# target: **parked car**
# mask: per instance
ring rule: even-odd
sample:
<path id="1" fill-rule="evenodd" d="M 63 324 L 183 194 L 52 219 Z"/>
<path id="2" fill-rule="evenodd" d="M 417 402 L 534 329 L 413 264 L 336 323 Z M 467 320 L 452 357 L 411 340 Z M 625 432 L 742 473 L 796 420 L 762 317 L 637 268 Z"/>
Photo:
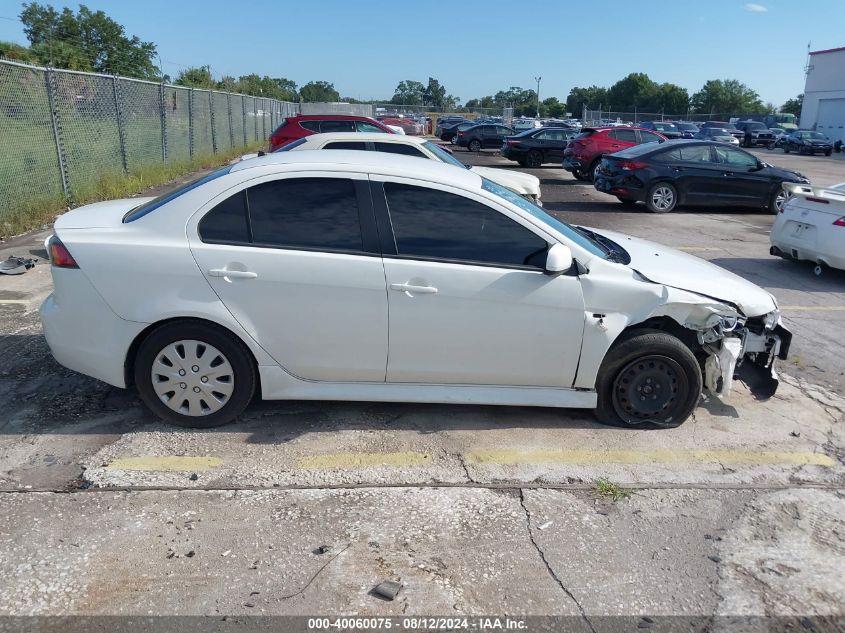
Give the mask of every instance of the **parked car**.
<path id="1" fill-rule="evenodd" d="M 831 156 L 833 149 L 833 145 L 828 137 L 821 133 L 809 130 L 798 130 L 789 134 L 786 138 L 783 144 L 784 153 L 788 153 L 793 150 L 799 154 L 808 154 L 823 153 L 827 156 Z"/>
<path id="2" fill-rule="evenodd" d="M 699 132 L 699 126 L 691 122 L 686 122 L 680 121 L 675 123 L 681 133 L 681 137 L 687 139 L 695 138 L 695 137 Z"/>
<path id="3" fill-rule="evenodd" d="M 845 182 L 828 188 L 805 185 L 786 185 L 785 189 L 790 194 L 786 203 L 776 218 L 770 234 L 771 254 L 788 259 L 815 262 L 815 275 L 821 275 L 827 267 L 845 270 Z"/>
<path id="4" fill-rule="evenodd" d="M 616 152 L 628 147 L 643 143 L 664 142 L 666 138 L 654 131 L 627 127 L 613 127 L 609 128 L 582 128 L 581 133 L 568 144 L 564 152 L 562 167 L 579 180 L 593 180 L 595 170 L 598 166 L 603 154 Z"/>
<path id="5" fill-rule="evenodd" d="M 281 123 L 271 135 L 269 140 L 270 150 L 272 152 L 289 142 L 312 134 L 324 132 L 369 132 L 396 133 L 388 127 L 379 121 L 368 117 L 347 115 L 299 115 L 283 119 Z"/>
<path id="6" fill-rule="evenodd" d="M 543 163 L 552 162 L 558 163 L 562 161 L 565 149 L 569 142 L 580 133 L 572 128 L 554 127 L 546 127 L 535 130 L 528 130 L 505 138 L 500 150 L 501 155 L 508 159 L 516 161 L 520 166 L 533 168 L 540 167 Z"/>
<path id="7" fill-rule="evenodd" d="M 768 127 L 762 122 L 749 120 L 745 121 L 739 121 L 735 123 L 736 128 L 744 132 L 743 138 L 741 142 L 742 146 L 748 148 L 758 146 L 763 146 L 767 147 L 773 142 L 774 138 Z"/>
<path id="8" fill-rule="evenodd" d="M 568 225 L 505 188 L 462 168 L 379 152 L 293 151 L 270 154 L 222 168 L 161 197 L 115 200 L 81 207 L 59 216 L 48 241 L 54 290 L 39 309 L 46 341 L 58 363 L 122 389 L 134 384 L 147 406 L 161 418 L 182 426 L 213 427 L 237 418 L 256 394 L 265 399 L 431 402 L 593 408 L 602 422 L 626 426 L 647 423 L 674 428 L 692 415 L 704 388 L 722 399 L 730 394 L 736 363 L 764 378 L 767 394 L 776 390 L 775 361 L 787 357 L 791 335 L 782 325 L 776 301 L 769 292 L 702 259 L 623 234 Z"/>
<path id="9" fill-rule="evenodd" d="M 400 128 L 407 135 L 419 135 L 423 134 L 423 125 L 411 119 L 395 117 L 386 117 L 379 119 L 382 123 L 391 127 L 395 126 Z"/>
<path id="10" fill-rule="evenodd" d="M 449 142 L 454 142 L 459 126 L 464 126 L 464 129 L 475 124 L 474 122 L 465 119 L 463 120 L 455 120 L 438 124 L 439 133 L 437 135 L 440 139 Z"/>
<path id="11" fill-rule="evenodd" d="M 708 128 L 716 128 L 728 131 L 732 135 L 740 142 L 742 142 L 745 135 L 744 131 L 738 129 L 735 124 L 728 122 L 712 121 L 708 121 L 703 123 L 700 127 L 702 131 Z"/>
<path id="12" fill-rule="evenodd" d="M 447 148 L 422 138 L 396 135 L 387 137 L 380 134 L 351 133 L 315 134 L 282 147 L 278 152 L 322 149 L 343 150 L 377 151 L 434 160 L 472 171 L 511 190 L 542 207 L 540 181 L 536 176 L 518 171 L 489 167 L 465 165 Z M 257 153 L 243 156 L 244 160 L 257 157 Z"/>
<path id="13" fill-rule="evenodd" d="M 740 142 L 739 139 L 728 130 L 714 127 L 706 127 L 708 128 L 703 128 L 695 135 L 695 139 L 726 143 L 739 146 Z"/>
<path id="14" fill-rule="evenodd" d="M 454 143 L 460 146 L 465 147 L 470 151 L 479 151 L 483 148 L 500 148 L 506 137 L 514 135 L 514 129 L 503 125 L 484 124 L 472 126 L 464 130 L 458 130 Z"/>
<path id="15" fill-rule="evenodd" d="M 683 136 L 682 132 L 678 126 L 674 122 L 666 121 L 645 121 L 637 124 L 637 126 L 642 129 L 647 129 L 656 131 L 669 140 L 680 138 Z"/>
<path id="16" fill-rule="evenodd" d="M 616 197 L 625 204 L 631 205 L 643 201 L 649 210 L 656 213 L 668 213 L 680 204 L 716 206 L 739 206 L 766 209 L 773 213 L 780 212 L 786 199 L 784 182 L 809 183 L 801 173 L 768 165 L 746 151 L 721 143 L 696 140 L 677 140 L 658 145 L 644 145 L 633 147 L 604 157 L 596 173 L 595 188 Z"/>
<path id="17" fill-rule="evenodd" d="M 772 133 L 772 140 L 767 147 L 770 149 L 782 148 L 788 134 L 786 130 L 782 128 L 770 128 L 770 132 Z"/>

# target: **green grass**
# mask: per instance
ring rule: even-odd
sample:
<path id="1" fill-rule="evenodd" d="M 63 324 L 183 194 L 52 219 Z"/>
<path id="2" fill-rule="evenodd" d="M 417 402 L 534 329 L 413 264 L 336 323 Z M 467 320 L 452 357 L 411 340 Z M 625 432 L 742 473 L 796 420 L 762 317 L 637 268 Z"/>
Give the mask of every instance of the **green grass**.
<path id="1" fill-rule="evenodd" d="M 620 486 L 606 479 L 599 479 L 596 485 L 596 491 L 601 497 L 617 502 L 623 499 L 630 497 L 631 491 L 620 487 Z"/>

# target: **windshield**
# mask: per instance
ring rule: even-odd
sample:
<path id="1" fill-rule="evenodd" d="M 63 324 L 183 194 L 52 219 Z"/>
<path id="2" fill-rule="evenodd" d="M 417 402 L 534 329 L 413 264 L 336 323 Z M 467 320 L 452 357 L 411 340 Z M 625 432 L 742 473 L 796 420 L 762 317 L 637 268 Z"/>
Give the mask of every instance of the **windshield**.
<path id="1" fill-rule="evenodd" d="M 676 124 L 678 128 L 682 130 L 697 131 L 698 127 L 694 124 L 690 123 L 680 123 Z"/>
<path id="2" fill-rule="evenodd" d="M 656 122 L 652 124 L 655 129 L 662 132 L 663 131 L 673 132 L 678 131 L 678 127 L 671 123 Z"/>
<path id="3" fill-rule="evenodd" d="M 440 160 L 445 163 L 464 168 L 468 167 L 456 158 L 449 152 L 437 144 L 427 141 L 422 145 L 434 154 Z"/>
<path id="4" fill-rule="evenodd" d="M 730 132 L 728 130 L 719 128 L 706 128 L 706 133 L 712 136 L 730 136 Z"/>
<path id="5" fill-rule="evenodd" d="M 290 142 L 275 150 L 275 152 L 282 152 L 289 151 L 303 144 L 307 141 L 307 136 Z"/>
<path id="6" fill-rule="evenodd" d="M 814 139 L 826 139 L 826 136 L 818 132 L 801 132 L 801 138 Z"/>
<path id="7" fill-rule="evenodd" d="M 501 197 L 517 206 L 570 240 L 582 248 L 595 255 L 606 259 L 610 250 L 600 245 L 598 241 L 589 237 L 583 232 L 561 221 L 546 213 L 540 208 L 514 192 L 485 178 L 482 178 L 482 188 Z"/>

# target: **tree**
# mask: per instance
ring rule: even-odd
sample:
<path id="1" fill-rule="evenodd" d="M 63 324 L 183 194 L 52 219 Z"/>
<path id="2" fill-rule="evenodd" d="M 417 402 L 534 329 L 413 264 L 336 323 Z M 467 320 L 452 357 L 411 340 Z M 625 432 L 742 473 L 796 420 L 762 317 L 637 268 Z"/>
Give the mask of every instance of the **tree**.
<path id="1" fill-rule="evenodd" d="M 424 91 L 424 100 L 426 104 L 439 108 L 443 108 L 446 97 L 446 91 L 445 87 L 441 85 L 439 81 L 433 78 L 429 77 L 427 85 Z"/>
<path id="2" fill-rule="evenodd" d="M 218 83 L 213 79 L 209 66 L 203 66 L 201 67 L 194 67 L 185 69 L 179 72 L 175 81 L 175 84 L 189 87 L 205 89 L 215 89 Z"/>
<path id="3" fill-rule="evenodd" d="M 421 104 L 423 100 L 426 90 L 425 85 L 420 82 L 412 80 L 405 80 L 399 82 L 394 92 L 391 102 L 398 105 L 407 104 Z"/>
<path id="4" fill-rule="evenodd" d="M 111 19 L 102 11 L 93 12 L 82 4 L 75 15 L 70 8 L 64 8 L 60 14 L 52 7 L 32 2 L 25 5 L 19 17 L 24 26 L 24 31 L 31 44 L 31 49 L 42 63 L 63 68 L 86 66 L 85 70 L 124 75 L 146 79 L 159 79 L 159 71 L 153 62 L 156 55 L 155 43 L 141 41 L 137 36 L 127 37 L 123 26 Z"/>
<path id="5" fill-rule="evenodd" d="M 304 85 L 300 90 L 300 95 L 303 102 L 336 102 L 340 100 L 340 96 L 332 83 L 324 81 L 313 81 Z"/>
<path id="6" fill-rule="evenodd" d="M 729 114 L 740 113 L 765 113 L 765 108 L 756 92 L 737 80 L 731 79 L 727 80 L 710 80 L 705 83 L 701 90 L 692 95 L 691 102 L 692 107 L 699 113 Z"/>
<path id="7" fill-rule="evenodd" d="M 689 93 L 686 89 L 674 84 L 668 83 L 663 83 L 658 86 L 657 96 L 659 98 L 660 112 L 675 114 L 686 114 L 689 109 L 690 103 Z"/>
<path id="8" fill-rule="evenodd" d="M 566 113 L 566 104 L 562 103 L 555 97 L 548 97 L 541 102 L 541 114 L 548 117 L 557 118 L 563 117 Z"/>
<path id="9" fill-rule="evenodd" d="M 797 117 L 800 117 L 803 104 L 804 93 L 802 93 L 793 98 L 787 100 L 780 108 L 780 112 L 793 114 Z"/>
<path id="10" fill-rule="evenodd" d="M 636 109 L 648 111 L 654 111 L 659 100 L 659 86 L 644 73 L 631 73 L 610 87 L 607 94 L 608 103 L 606 108 L 618 111 L 632 111 Z"/>

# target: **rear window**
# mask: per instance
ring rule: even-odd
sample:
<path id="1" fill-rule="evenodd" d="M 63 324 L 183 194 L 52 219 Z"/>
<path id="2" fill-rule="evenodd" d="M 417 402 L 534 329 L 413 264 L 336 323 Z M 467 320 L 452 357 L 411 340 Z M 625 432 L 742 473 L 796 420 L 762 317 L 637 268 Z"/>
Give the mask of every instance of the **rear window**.
<path id="1" fill-rule="evenodd" d="M 289 151 L 307 142 L 307 138 L 302 138 L 292 141 L 275 150 L 276 152 L 280 152 Z"/>
<path id="2" fill-rule="evenodd" d="M 576 140 L 584 139 L 588 138 L 594 134 L 596 132 L 593 130 L 588 130 L 581 132 L 577 137 L 576 135 Z"/>
<path id="3" fill-rule="evenodd" d="M 199 178 L 189 182 L 172 191 L 134 208 L 124 216 L 123 222 L 128 223 L 136 220 L 152 212 L 184 194 L 209 182 L 229 173 L 232 167 L 228 165 L 224 167 Z"/>

